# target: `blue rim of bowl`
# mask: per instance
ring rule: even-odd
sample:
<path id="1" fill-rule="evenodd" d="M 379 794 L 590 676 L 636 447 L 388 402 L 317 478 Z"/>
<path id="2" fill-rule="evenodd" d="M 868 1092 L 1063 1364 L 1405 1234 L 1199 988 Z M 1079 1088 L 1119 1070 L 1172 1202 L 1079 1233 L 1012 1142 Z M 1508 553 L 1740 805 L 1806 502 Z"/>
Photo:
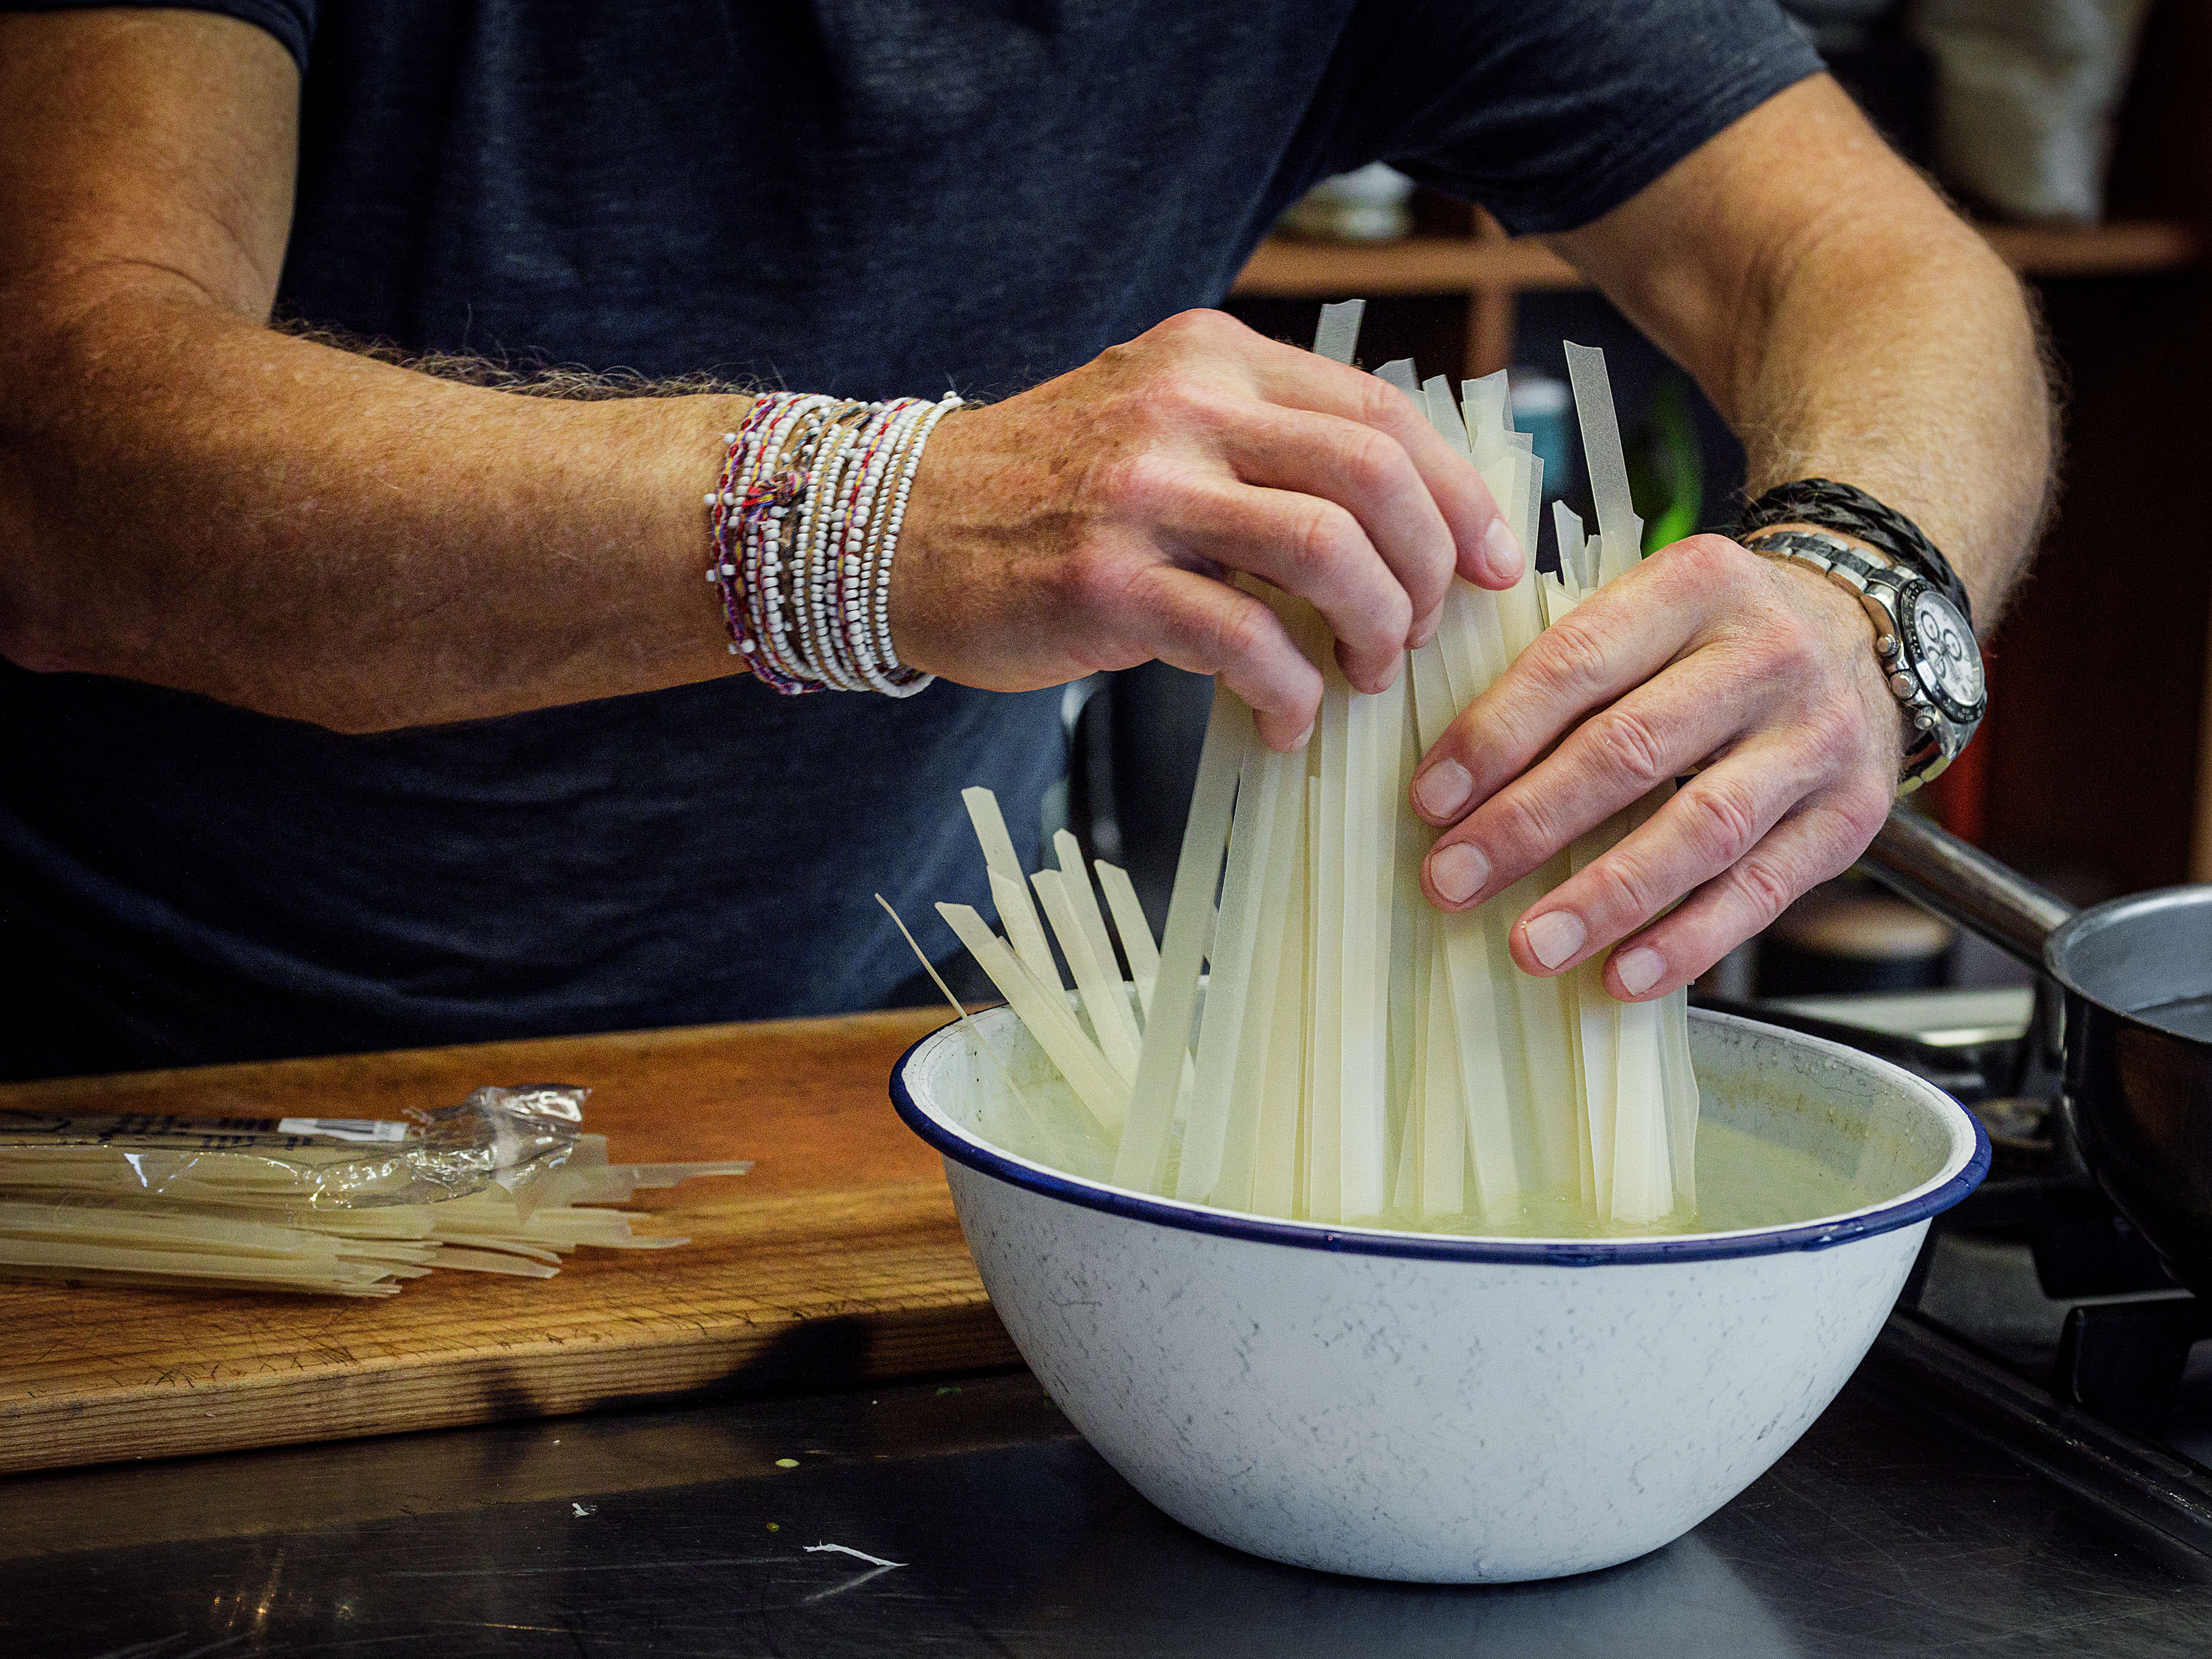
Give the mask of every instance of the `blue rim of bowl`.
<path id="1" fill-rule="evenodd" d="M 909 1062 L 927 1044 L 951 1036 L 956 1020 L 911 1044 L 895 1065 L 889 1081 L 892 1103 L 907 1126 L 939 1153 L 1010 1185 L 1086 1208 L 1191 1231 L 1296 1248 L 1391 1258 L 1583 1267 L 1718 1260 L 1828 1249 L 1914 1224 L 1953 1206 L 1980 1184 L 1991 1165 L 1992 1146 L 1978 1118 L 1944 1095 L 1972 1129 L 1976 1149 L 1964 1167 L 1935 1188 L 1865 1211 L 1789 1226 L 1720 1234 L 1599 1240 L 1553 1240 L 1472 1237 L 1328 1226 L 1232 1212 L 1102 1186 L 1030 1163 L 955 1133 L 918 1106 L 905 1082 Z M 1795 1032 L 1791 1037 L 1911 1078 L 1891 1063 Z M 1708 1012 L 1700 1017 L 1733 1026 L 1773 1030 L 1735 1016 Z"/>

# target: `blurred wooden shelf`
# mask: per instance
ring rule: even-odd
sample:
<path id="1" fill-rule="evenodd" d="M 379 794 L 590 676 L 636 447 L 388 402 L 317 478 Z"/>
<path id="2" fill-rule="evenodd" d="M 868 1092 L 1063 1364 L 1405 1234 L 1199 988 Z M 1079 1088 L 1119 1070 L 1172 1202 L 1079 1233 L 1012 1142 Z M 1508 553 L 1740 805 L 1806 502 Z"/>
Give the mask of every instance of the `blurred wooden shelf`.
<path id="1" fill-rule="evenodd" d="M 1380 244 L 1332 243 L 1278 236 L 1262 245 L 1240 275 L 1233 292 L 1254 297 L 1325 298 L 1570 289 L 1586 286 L 1577 271 L 1541 243 L 1529 239 L 1419 236 Z M 2197 227 L 2175 222 L 2146 221 L 2079 228 L 1989 226 L 1982 233 L 2014 269 L 2033 276 L 2112 276 L 2178 271 L 2203 264 L 2207 239 Z"/>
<path id="2" fill-rule="evenodd" d="M 1521 291 L 1583 287 L 1581 276 L 1550 249 L 1534 240 L 1415 236 L 1389 243 L 1334 243 L 1277 236 L 1262 244 L 1240 275 L 1233 290 L 1237 295 L 1273 297 L 1326 297 L 1451 294 L 1486 288 Z"/>
<path id="3" fill-rule="evenodd" d="M 2205 263 L 2206 237 L 2199 227 L 2178 222 L 2140 221 L 2080 228 L 2008 226 L 1984 226 L 1983 234 L 2013 268 L 2030 276 L 2108 276 L 2152 274 L 2192 270 Z"/>

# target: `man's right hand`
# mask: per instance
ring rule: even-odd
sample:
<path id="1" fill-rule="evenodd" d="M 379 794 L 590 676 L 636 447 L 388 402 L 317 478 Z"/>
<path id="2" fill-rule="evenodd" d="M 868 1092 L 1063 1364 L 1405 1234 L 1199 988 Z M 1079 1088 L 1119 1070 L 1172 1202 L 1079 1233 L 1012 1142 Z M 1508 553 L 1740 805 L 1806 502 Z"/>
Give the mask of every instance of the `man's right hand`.
<path id="1" fill-rule="evenodd" d="M 1194 310 L 1173 318 L 1079 368 L 1003 403 L 954 413 L 938 427 L 916 477 L 892 579 L 890 626 L 902 661 L 963 684 L 1005 691 L 1042 687 L 1154 659 L 1222 678 L 1254 709 L 1262 738 L 1285 751 L 1302 743 L 1318 711 L 1322 679 L 1266 604 L 1231 583 L 1246 572 L 1314 604 L 1329 625 L 1342 669 L 1358 690 L 1377 691 L 1395 678 L 1402 651 L 1433 635 L 1453 571 L 1486 587 L 1507 587 L 1519 576 L 1523 555 L 1476 470 L 1446 444 L 1412 402 L 1382 380 L 1261 337 L 1223 313 Z"/>

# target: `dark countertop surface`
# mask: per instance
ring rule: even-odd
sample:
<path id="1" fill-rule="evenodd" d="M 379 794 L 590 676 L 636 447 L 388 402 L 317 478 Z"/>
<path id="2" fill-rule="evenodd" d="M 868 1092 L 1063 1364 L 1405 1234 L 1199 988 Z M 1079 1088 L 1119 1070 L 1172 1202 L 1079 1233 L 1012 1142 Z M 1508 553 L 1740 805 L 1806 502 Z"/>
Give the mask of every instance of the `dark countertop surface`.
<path id="1" fill-rule="evenodd" d="M 1374 1584 L 1277 1566 L 1213 1546 L 1152 1510 L 1083 1443 L 1025 1372 L 810 1397 L 754 1399 L 0 1480 L 0 1651 L 12 1659 L 239 1659 L 266 1654 L 589 1659 L 739 1655 L 1431 1656 L 1851 1656 L 2203 1655 L 2212 1650 L 2212 1577 L 2138 1549 L 1995 1449 L 1944 1429 L 1910 1396 L 1863 1373 L 1772 1471 L 1683 1540 L 1638 1562 L 1570 1581 L 1493 1589 Z M 904 1565 L 881 1568 L 824 1543 Z"/>

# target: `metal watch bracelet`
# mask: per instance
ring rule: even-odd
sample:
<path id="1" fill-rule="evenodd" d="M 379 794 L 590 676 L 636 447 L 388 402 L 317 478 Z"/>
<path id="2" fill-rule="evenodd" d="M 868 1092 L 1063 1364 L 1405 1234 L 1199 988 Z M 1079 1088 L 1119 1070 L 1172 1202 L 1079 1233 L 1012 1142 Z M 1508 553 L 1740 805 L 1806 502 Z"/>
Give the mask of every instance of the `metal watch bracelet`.
<path id="1" fill-rule="evenodd" d="M 1735 536 L 1747 544 L 1754 533 L 1774 526 L 1802 524 L 1849 537 L 1881 551 L 1893 566 L 1917 574 L 1942 592 L 1971 627 L 1972 620 L 1971 600 L 1964 585 L 1941 551 L 1912 520 L 1856 486 L 1817 476 L 1790 481 L 1774 486 L 1747 503 L 1737 523 Z"/>

